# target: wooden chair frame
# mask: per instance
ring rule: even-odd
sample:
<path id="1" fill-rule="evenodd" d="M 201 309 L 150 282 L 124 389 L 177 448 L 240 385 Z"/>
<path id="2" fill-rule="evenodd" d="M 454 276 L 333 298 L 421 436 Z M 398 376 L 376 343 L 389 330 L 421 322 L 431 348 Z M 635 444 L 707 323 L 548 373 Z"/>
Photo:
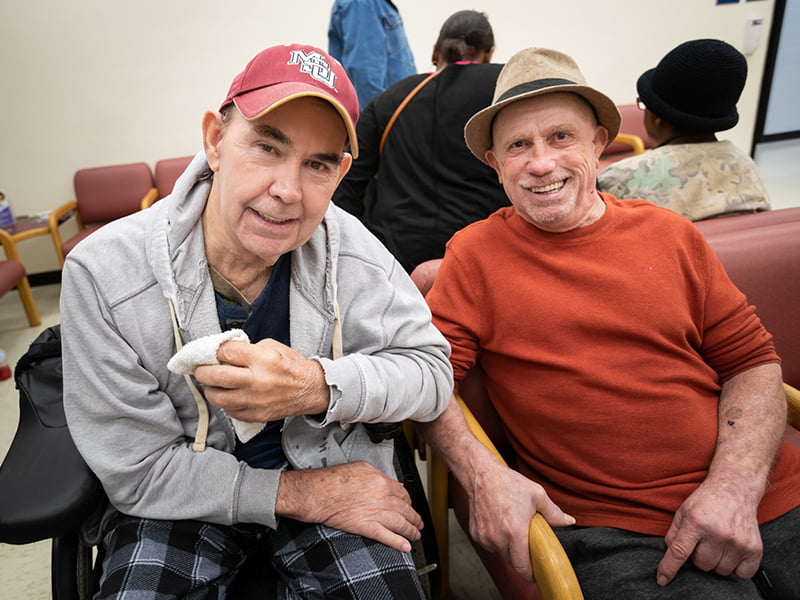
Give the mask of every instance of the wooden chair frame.
<path id="1" fill-rule="evenodd" d="M 41 325 L 41 318 L 33 296 L 31 287 L 26 274 L 20 280 L 16 286 L 30 326 L 37 326 Z M 21 263 L 20 257 L 15 243 L 9 234 L 4 230 L 0 229 L 0 243 L 4 250 L 7 259 L 16 261 Z"/>
<path id="2" fill-rule="evenodd" d="M 633 153 L 635 155 L 639 155 L 645 152 L 645 144 L 640 136 L 633 134 L 620 132 L 613 141 L 629 145 L 632 147 Z"/>
<path id="3" fill-rule="evenodd" d="M 76 200 L 70 200 L 50 212 L 48 221 L 48 225 L 57 256 L 61 267 L 63 267 L 65 258 L 62 248 L 63 242 L 60 232 L 59 226 L 74 216 L 78 230 L 81 231 L 86 228 L 80 217 L 78 210 L 78 204 Z M 151 206 L 158 198 L 158 194 L 157 189 L 153 186 L 141 200 L 140 210 L 143 210 Z"/>

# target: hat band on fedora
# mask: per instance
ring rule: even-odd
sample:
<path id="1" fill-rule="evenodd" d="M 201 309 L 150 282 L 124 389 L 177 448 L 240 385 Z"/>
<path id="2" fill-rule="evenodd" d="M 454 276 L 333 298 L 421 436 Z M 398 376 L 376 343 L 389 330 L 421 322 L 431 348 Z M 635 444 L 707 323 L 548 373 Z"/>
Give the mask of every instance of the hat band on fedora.
<path id="1" fill-rule="evenodd" d="M 494 103 L 498 103 L 513 97 L 551 87 L 563 85 L 578 85 L 575 81 L 559 78 L 546 78 L 539 80 L 523 83 L 506 90 Z"/>

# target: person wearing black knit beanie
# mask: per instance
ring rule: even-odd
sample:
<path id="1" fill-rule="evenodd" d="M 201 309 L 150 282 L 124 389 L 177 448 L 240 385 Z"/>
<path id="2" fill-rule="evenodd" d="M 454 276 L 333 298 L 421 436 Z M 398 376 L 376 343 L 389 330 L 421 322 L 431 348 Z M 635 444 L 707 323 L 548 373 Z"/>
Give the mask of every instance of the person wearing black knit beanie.
<path id="1" fill-rule="evenodd" d="M 658 147 L 608 166 L 598 176 L 598 188 L 621 198 L 645 199 L 680 213 L 693 221 L 770 210 L 768 195 L 753 159 L 731 142 L 718 139 L 716 133 L 732 129 L 738 122 L 739 116 L 736 106 L 748 75 L 746 58 L 730 44 L 717 39 L 697 39 L 682 43 L 665 55 L 656 67 L 645 71 L 637 81 L 638 103 L 643 112 L 644 123 L 648 134 Z"/>

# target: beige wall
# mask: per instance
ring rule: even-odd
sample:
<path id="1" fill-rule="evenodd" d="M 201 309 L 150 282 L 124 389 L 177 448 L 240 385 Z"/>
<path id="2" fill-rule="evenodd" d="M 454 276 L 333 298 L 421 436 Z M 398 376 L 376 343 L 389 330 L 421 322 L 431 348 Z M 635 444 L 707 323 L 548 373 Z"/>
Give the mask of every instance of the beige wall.
<path id="1" fill-rule="evenodd" d="M 200 149 L 200 119 L 205 109 L 217 108 L 232 78 L 258 50 L 278 42 L 301 41 L 327 47 L 326 29 L 332 0 L 279 1 L 275 0 L 140 0 L 125 3 L 113 0 L 37 1 L 8 0 L 0 5 L 0 136 L 0 188 L 4 189 L 16 214 L 44 213 L 72 197 L 72 176 L 78 168 L 144 160 L 152 165 L 160 158 L 190 154 Z M 661 56 L 683 40 L 716 36 L 742 49 L 747 18 L 764 18 L 764 38 L 755 54 L 749 57 L 750 76 L 739 106 L 742 117 L 739 126 L 724 135 L 746 149 L 750 148 L 774 0 L 764 0 L 717 6 L 714 0 L 499 0 L 466 4 L 452 0 L 397 0 L 420 71 L 430 69 L 430 50 L 443 20 L 454 11 L 469 7 L 488 13 L 497 39 L 496 61 L 503 62 L 521 47 L 550 46 L 574 55 L 590 83 L 602 89 L 620 104 L 635 100 L 635 80 L 642 71 L 655 65 Z M 49 238 L 24 241 L 19 247 L 30 274 L 58 269 Z"/>

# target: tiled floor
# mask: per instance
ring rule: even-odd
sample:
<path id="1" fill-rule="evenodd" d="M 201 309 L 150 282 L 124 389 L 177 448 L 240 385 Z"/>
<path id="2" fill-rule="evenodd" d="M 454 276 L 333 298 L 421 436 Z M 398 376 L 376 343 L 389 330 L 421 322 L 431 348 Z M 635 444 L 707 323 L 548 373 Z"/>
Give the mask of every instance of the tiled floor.
<path id="1" fill-rule="evenodd" d="M 0 544 L 0 597 L 16 600 L 44 600 L 50 597 L 49 558 L 50 542 L 40 542 L 35 544 L 20 546 Z M 35 337 L 46 327 L 59 322 L 58 305 L 59 285 L 35 286 L 34 295 L 44 323 L 39 327 L 29 327 L 21 304 L 15 291 L 9 293 L 0 300 L 0 347 L 6 350 L 9 362 L 13 367 Z M 466 537 L 451 515 L 450 531 L 451 587 L 450 600 L 499 600 L 500 596 L 494 587 Z M 16 429 L 18 417 L 18 394 L 12 379 L 0 382 L 0 456 L 5 456 Z"/>
<path id="2" fill-rule="evenodd" d="M 3 597 L 25 600 L 44 600 L 50 597 L 49 558 L 50 542 L 42 542 L 34 544 L 19 546 L 0 544 L 0 578 Z M 43 322 L 41 327 L 29 327 L 16 291 L 10 292 L 0 300 L 0 346 L 6 350 L 9 362 L 12 368 L 31 342 L 45 327 L 58 322 L 58 297 L 60 285 L 34 287 L 34 294 Z M 0 382 L 0 456 L 5 456 L 16 429 L 18 418 L 18 395 L 12 379 Z"/>
<path id="3" fill-rule="evenodd" d="M 800 206 L 800 139 L 794 139 L 758 145 L 755 154 L 755 159 L 770 197 L 773 209 Z"/>
<path id="4" fill-rule="evenodd" d="M 0 596 L 17 600 L 44 600 L 50 597 L 49 586 L 49 541 L 25 546 L 0 545 Z M 34 295 L 44 322 L 41 327 L 29 328 L 16 292 L 12 291 L 0 300 L 0 346 L 6 350 L 9 362 L 13 366 L 34 338 L 42 329 L 59 321 L 58 308 L 59 285 L 34 287 Z M 800 206 L 800 139 L 783 142 L 774 142 L 759 148 L 756 153 L 756 159 L 769 192 L 774 209 Z M 499 596 L 460 528 L 451 517 L 451 600 L 497 600 Z M 18 415 L 18 397 L 12 380 L 0 381 L 0 456 L 4 456 L 15 432 Z"/>

